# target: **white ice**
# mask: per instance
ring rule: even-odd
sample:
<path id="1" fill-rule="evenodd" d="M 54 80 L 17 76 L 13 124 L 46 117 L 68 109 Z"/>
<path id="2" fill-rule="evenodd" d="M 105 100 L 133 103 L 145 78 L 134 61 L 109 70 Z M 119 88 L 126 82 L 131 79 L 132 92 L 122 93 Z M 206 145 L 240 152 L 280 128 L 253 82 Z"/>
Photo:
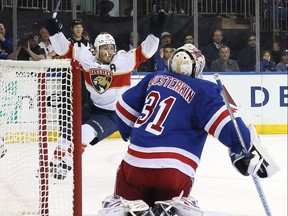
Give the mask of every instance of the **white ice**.
<path id="1" fill-rule="evenodd" d="M 191 195 L 198 200 L 200 208 L 205 212 L 205 216 L 264 216 L 266 215 L 252 178 L 243 176 L 236 171 L 231 164 L 226 147 L 221 144 L 213 137 L 209 136 L 205 145 L 200 164 L 197 171 L 195 183 L 193 187 Z M 102 200 L 113 193 L 115 176 L 117 168 L 123 156 L 127 149 L 128 144 L 118 138 L 103 140 L 95 146 L 87 148 L 83 155 L 83 216 L 96 216 L 98 211 L 101 207 Z M 263 144 L 281 167 L 280 171 L 270 178 L 266 179 L 260 179 L 261 185 L 273 216 L 287 216 L 287 134 L 283 135 L 260 135 Z"/>

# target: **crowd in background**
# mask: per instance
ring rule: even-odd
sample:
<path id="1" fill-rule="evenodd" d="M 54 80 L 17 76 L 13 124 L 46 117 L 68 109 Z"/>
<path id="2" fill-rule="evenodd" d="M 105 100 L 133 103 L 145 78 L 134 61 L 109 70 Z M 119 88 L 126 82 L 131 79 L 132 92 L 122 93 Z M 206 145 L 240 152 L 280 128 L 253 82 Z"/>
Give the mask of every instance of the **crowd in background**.
<path id="1" fill-rule="evenodd" d="M 211 43 L 204 47 L 199 47 L 205 57 L 206 65 L 203 72 L 223 72 L 256 71 L 256 36 L 252 32 L 247 39 L 247 46 L 238 52 L 236 56 L 231 57 L 231 50 L 225 43 L 225 36 L 220 28 L 213 31 Z M 42 25 L 37 32 L 33 32 L 22 39 L 17 41 L 17 47 L 16 58 L 19 60 L 32 60 L 36 61 L 44 59 L 49 59 L 59 57 L 53 52 L 53 48 L 49 41 L 49 33 Z M 155 55 L 146 62 L 142 63 L 138 70 L 139 71 L 147 71 L 151 72 L 155 71 L 168 70 L 169 59 L 176 48 L 173 42 L 180 39 L 174 37 L 168 32 L 162 32 L 160 39 L 159 48 Z M 284 46 L 280 53 L 274 53 L 270 50 L 264 50 L 261 52 L 260 63 L 260 72 L 279 71 L 288 71 L 288 48 Z M 11 59 L 15 58 L 13 52 L 13 42 L 11 37 L 6 36 L 5 28 L 4 24 L 0 23 L 0 59 Z M 118 49 L 123 49 L 127 51 L 133 48 L 133 32 L 127 32 L 127 44 L 116 45 Z M 183 44 L 188 43 L 194 44 L 193 34 L 187 34 L 183 40 Z M 78 38 L 80 40 L 82 36 L 87 38 L 90 40 L 89 34 L 85 31 L 83 31 L 82 35 L 75 36 L 76 32 L 71 29 L 72 32 L 71 37 Z M 137 33 L 137 45 L 141 44 L 139 33 Z"/>

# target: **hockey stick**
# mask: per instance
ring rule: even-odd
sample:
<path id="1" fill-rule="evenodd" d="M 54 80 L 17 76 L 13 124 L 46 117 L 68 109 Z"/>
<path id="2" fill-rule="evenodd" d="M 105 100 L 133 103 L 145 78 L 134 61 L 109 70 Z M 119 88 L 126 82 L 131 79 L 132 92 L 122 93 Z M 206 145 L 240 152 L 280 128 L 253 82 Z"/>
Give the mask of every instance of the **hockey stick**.
<path id="1" fill-rule="evenodd" d="M 61 0 L 58 0 L 56 4 L 55 9 L 53 13 L 52 18 L 56 18 L 57 14 L 58 11 L 61 3 Z"/>
<path id="2" fill-rule="evenodd" d="M 238 126 L 237 122 L 235 118 L 228 99 L 223 87 L 222 83 L 220 79 L 220 75 L 216 73 L 213 77 L 214 77 L 220 90 L 225 103 L 232 121 L 235 128 L 241 144 L 244 152 L 246 155 L 247 151 L 247 150 L 240 130 Z M 272 215 L 263 190 L 258 177 L 256 174 L 253 174 L 252 177 L 257 190 L 259 196 L 265 211 L 267 216 L 272 216 Z"/>

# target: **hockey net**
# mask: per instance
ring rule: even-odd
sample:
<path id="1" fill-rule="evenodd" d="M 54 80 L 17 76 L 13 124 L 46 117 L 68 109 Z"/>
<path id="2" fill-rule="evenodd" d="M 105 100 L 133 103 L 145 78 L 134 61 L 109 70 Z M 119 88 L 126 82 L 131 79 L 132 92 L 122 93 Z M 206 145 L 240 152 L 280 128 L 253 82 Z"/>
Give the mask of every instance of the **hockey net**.
<path id="1" fill-rule="evenodd" d="M 81 145 L 79 145 L 81 132 L 81 80 L 79 67 L 71 65 L 69 60 L 16 61 L 1 60 L 0 65 L 0 151 L 7 150 L 6 154 L 0 159 L 0 215 L 11 216 L 36 215 L 43 216 L 82 215 L 81 192 Z M 73 157 L 73 167 L 64 180 L 55 180 L 49 169 L 49 161 L 57 143 L 59 136 L 65 133 L 66 137 L 70 136 L 72 141 Z"/>

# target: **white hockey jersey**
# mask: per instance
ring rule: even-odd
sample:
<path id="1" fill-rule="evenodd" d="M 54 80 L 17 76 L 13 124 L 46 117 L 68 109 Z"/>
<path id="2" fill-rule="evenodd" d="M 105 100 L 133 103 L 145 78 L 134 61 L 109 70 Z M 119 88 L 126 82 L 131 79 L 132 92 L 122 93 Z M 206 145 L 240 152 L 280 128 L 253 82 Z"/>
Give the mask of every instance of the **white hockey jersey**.
<path id="1" fill-rule="evenodd" d="M 109 110 L 115 110 L 115 105 L 120 95 L 128 89 L 131 85 L 131 73 L 143 62 L 152 57 L 157 50 L 160 39 L 151 34 L 142 42 L 140 46 L 127 52 L 123 50 L 118 51 L 114 56 L 109 64 L 104 64 L 98 61 L 91 51 L 90 47 L 83 47 L 73 46 L 66 38 L 63 33 L 58 33 L 49 38 L 57 54 L 69 58 L 78 60 L 84 70 L 85 85 L 90 94 L 90 98 L 94 105 L 102 109 Z"/>

